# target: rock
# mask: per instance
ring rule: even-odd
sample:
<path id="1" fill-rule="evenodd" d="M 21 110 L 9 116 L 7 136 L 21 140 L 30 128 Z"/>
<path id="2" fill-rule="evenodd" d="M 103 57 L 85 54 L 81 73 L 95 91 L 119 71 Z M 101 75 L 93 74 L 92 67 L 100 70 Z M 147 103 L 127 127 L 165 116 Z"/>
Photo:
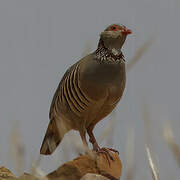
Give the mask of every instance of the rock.
<path id="1" fill-rule="evenodd" d="M 112 176 L 117 179 L 119 179 L 121 175 L 122 167 L 121 161 L 119 157 L 118 153 L 110 152 L 110 153 L 112 156 L 114 160 L 112 161 L 110 161 L 110 166 L 108 163 L 107 159 L 104 154 L 102 154 L 99 156 L 97 156 L 97 167 L 100 171 L 101 174 L 104 175 L 108 174 Z"/>
<path id="2" fill-rule="evenodd" d="M 56 170 L 47 175 L 47 178 L 54 180 L 54 179 L 63 180 L 70 180 L 68 179 L 74 180 L 78 180 L 88 173 L 90 173 L 102 175 L 110 179 L 111 180 L 117 180 L 120 178 L 121 174 L 122 166 L 121 161 L 117 153 L 111 152 L 110 153 L 114 160 L 109 160 L 109 162 L 108 162 L 107 158 L 104 154 L 100 153 L 100 154 L 93 153 L 93 156 L 88 154 L 80 156 L 72 161 L 70 161 L 61 166 Z"/>
<path id="3" fill-rule="evenodd" d="M 30 174 L 26 173 L 23 174 L 23 175 L 18 178 L 18 180 L 40 180 L 38 178 Z"/>
<path id="4" fill-rule="evenodd" d="M 109 179 L 103 176 L 95 174 L 87 173 L 89 174 L 87 174 L 80 179 L 81 180 L 109 180 Z"/>
<path id="5" fill-rule="evenodd" d="M 16 178 L 14 174 L 8 169 L 4 167 L 1 167 L 0 170 L 0 180 L 40 180 L 38 178 L 34 176 L 27 173 L 24 173 L 23 175 L 18 178 Z"/>
<path id="6" fill-rule="evenodd" d="M 2 166 L 0 169 L 0 180 L 6 180 L 9 179 L 7 180 L 13 179 L 11 180 L 15 179 L 13 180 L 17 179 L 13 173 L 8 169 L 6 167 Z"/>
<path id="7" fill-rule="evenodd" d="M 45 177 L 40 180 L 47 180 L 46 177 L 50 180 L 92 180 L 90 179 L 97 180 L 118 180 L 120 177 L 122 168 L 121 161 L 117 153 L 116 153 L 109 151 L 110 155 L 114 158 L 111 160 L 104 155 L 106 154 L 100 153 L 98 154 L 94 152 L 90 152 L 89 154 L 79 156 L 73 160 L 66 163 L 61 166 L 56 170 L 52 172 Z M 36 177 L 27 173 L 25 173 L 17 179 L 12 172 L 6 168 L 1 166 L 0 171 L 0 180 L 38 180 L 40 179 Z"/>

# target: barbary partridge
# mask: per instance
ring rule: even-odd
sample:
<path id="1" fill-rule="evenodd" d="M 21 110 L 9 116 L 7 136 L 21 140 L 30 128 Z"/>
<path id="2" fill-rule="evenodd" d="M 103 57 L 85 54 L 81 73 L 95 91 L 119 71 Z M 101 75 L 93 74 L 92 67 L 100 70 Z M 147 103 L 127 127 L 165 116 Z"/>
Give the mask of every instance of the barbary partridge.
<path id="1" fill-rule="evenodd" d="M 100 34 L 100 38 L 97 49 L 92 53 L 86 56 L 77 62 L 68 69 L 61 80 L 53 98 L 49 115 L 50 121 L 39 153 L 46 155 L 52 154 L 60 143 L 66 133 L 72 129 L 79 131 L 83 143 L 87 148 L 88 146 L 86 139 L 86 131 L 90 138 L 89 140 L 92 144 L 93 150 L 99 152 L 105 148 L 100 148 L 93 134 L 93 130 L 96 124 L 110 113 L 111 113 L 121 99 L 125 86 L 126 79 L 125 60 L 121 50 L 128 34 L 131 34 L 131 30 L 128 29 L 123 25 L 114 24 L 109 26 Z"/>

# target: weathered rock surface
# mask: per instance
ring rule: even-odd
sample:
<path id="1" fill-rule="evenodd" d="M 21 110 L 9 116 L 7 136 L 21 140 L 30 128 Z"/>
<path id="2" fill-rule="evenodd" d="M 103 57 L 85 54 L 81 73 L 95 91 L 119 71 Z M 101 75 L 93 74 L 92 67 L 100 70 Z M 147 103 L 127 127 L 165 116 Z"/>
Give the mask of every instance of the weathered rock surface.
<path id="1" fill-rule="evenodd" d="M 23 174 L 23 175 L 18 178 L 18 180 L 40 180 L 38 178 L 30 174 L 26 173 Z"/>
<path id="2" fill-rule="evenodd" d="M 108 161 L 106 156 L 103 154 L 93 154 L 94 156 L 86 154 L 66 163 L 48 175 L 46 176 L 50 179 L 67 180 L 69 179 L 74 180 L 78 180 L 88 173 L 90 173 L 102 175 L 109 178 L 109 179 L 114 180 L 119 179 L 121 175 L 122 166 L 121 161 L 117 153 L 111 152 L 110 153 L 114 160 L 110 160 Z"/>
<path id="3" fill-rule="evenodd" d="M 95 174 L 87 173 L 89 174 L 87 174 L 80 179 L 81 180 L 109 180 L 109 179 L 103 176 Z"/>
<path id="4" fill-rule="evenodd" d="M 0 180 L 15 180 L 16 178 L 14 174 L 8 169 L 6 167 L 2 166 L 0 169 Z"/>
<path id="5" fill-rule="evenodd" d="M 38 178 L 34 176 L 27 173 L 25 173 L 21 176 L 18 178 L 8 169 L 6 167 L 2 166 L 0 169 L 0 180 L 39 180 Z"/>
<path id="6" fill-rule="evenodd" d="M 57 169 L 46 176 L 49 180 L 97 180 L 116 180 L 120 179 L 121 173 L 122 168 L 121 161 L 117 153 L 111 152 L 110 153 L 113 158 L 113 161 L 102 153 L 99 154 L 93 153 L 80 156 L 77 158 L 64 164 Z M 30 174 L 26 173 L 25 173 L 21 176 L 19 178 L 15 177 L 13 173 L 5 167 L 1 167 L 0 170 L 0 180 L 39 180 L 38 178 Z M 45 178 L 42 178 L 42 180 L 45 180 Z"/>

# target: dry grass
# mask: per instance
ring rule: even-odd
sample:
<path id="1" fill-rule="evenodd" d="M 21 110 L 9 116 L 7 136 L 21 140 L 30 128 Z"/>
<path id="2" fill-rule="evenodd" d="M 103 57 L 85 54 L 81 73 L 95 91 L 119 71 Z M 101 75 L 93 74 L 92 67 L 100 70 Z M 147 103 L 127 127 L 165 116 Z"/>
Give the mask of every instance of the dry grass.
<path id="1" fill-rule="evenodd" d="M 133 180 L 135 175 L 135 167 L 136 169 L 134 155 L 135 141 L 135 137 L 134 130 L 132 127 L 130 130 L 129 128 L 128 134 L 126 148 L 126 158 L 127 166 L 127 170 L 125 178 L 125 180 Z"/>
<path id="2" fill-rule="evenodd" d="M 12 160 L 13 163 L 14 161 L 16 171 L 18 174 L 22 174 L 24 170 L 25 160 L 25 147 L 22 142 L 21 139 L 21 135 L 19 131 L 19 127 L 17 122 L 16 121 L 13 125 L 13 126 L 10 137 L 10 143 L 9 152 L 9 156 Z"/>
<path id="3" fill-rule="evenodd" d="M 168 146 L 172 152 L 172 153 L 174 157 L 177 162 L 177 163 L 180 168 L 180 145 L 178 145 L 175 141 L 174 135 L 171 127 L 169 123 L 167 122 L 168 123 L 164 124 L 164 127 L 163 136 L 168 145 Z"/>
<path id="4" fill-rule="evenodd" d="M 134 67 L 144 54 L 145 54 L 152 44 L 155 38 L 156 37 L 152 37 L 146 41 L 137 51 L 134 57 L 128 62 L 127 67 L 127 71 L 130 71 L 133 67 L 134 69 Z"/>
<path id="5" fill-rule="evenodd" d="M 152 156 L 149 148 L 147 146 L 146 149 L 149 165 L 151 170 L 152 178 L 154 180 L 160 180 L 158 170 L 152 158 Z"/>

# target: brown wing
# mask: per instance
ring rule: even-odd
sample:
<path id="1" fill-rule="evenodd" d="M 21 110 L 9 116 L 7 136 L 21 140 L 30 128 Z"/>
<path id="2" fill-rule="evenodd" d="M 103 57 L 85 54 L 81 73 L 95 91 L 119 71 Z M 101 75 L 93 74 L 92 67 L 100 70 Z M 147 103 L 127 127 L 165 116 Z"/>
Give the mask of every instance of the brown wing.
<path id="1" fill-rule="evenodd" d="M 57 109 L 59 105 L 63 103 L 60 103 L 60 99 L 58 99 L 62 96 L 61 93 L 62 87 L 64 83 L 66 78 L 70 75 L 72 71 L 76 66 L 79 63 L 76 63 L 68 69 L 61 80 L 55 93 L 51 104 L 50 109 L 49 115 L 50 121 L 47 129 L 46 132 L 44 139 L 41 146 L 40 153 L 41 154 L 48 155 L 53 153 L 61 141 L 63 137 L 66 132 L 67 131 L 61 130 L 63 129 L 58 127 L 61 126 L 61 122 L 57 122 L 56 118 L 55 117 L 55 112 L 56 112 L 60 109 Z"/>
<path id="2" fill-rule="evenodd" d="M 72 70 L 75 68 L 77 63 L 75 64 L 68 69 L 65 73 L 60 82 L 57 89 L 56 90 L 55 94 L 54 94 L 50 108 L 49 116 L 50 120 L 53 119 L 54 115 L 55 102 L 58 101 L 58 97 L 62 95 L 60 94 L 61 92 L 61 87 L 63 84 L 66 78 L 70 73 L 71 75 Z"/>
<path id="3" fill-rule="evenodd" d="M 78 61 L 77 63 L 72 66 L 67 70 L 59 84 L 52 101 L 49 114 L 50 120 L 54 118 L 56 112 L 58 115 L 58 111 L 64 106 L 68 107 L 68 109 L 76 115 L 80 117 L 85 110 L 88 105 L 89 101 L 84 94 L 81 89 L 79 85 L 79 74 L 80 62 L 82 61 Z"/>
<path id="4" fill-rule="evenodd" d="M 43 141 L 40 152 L 42 154 L 52 154 L 61 141 L 65 133 L 69 131 L 71 128 L 67 127 L 69 126 L 61 116 L 70 116 L 71 120 L 74 119 L 69 115 L 72 114 L 76 116 L 81 117 L 87 108 L 88 106 L 89 101 L 83 93 L 79 85 L 79 66 L 81 61 L 78 61 L 77 63 L 72 66 L 67 70 L 59 84 L 52 101 L 49 114 L 50 122 Z M 68 112 L 65 110 L 68 109 Z"/>

